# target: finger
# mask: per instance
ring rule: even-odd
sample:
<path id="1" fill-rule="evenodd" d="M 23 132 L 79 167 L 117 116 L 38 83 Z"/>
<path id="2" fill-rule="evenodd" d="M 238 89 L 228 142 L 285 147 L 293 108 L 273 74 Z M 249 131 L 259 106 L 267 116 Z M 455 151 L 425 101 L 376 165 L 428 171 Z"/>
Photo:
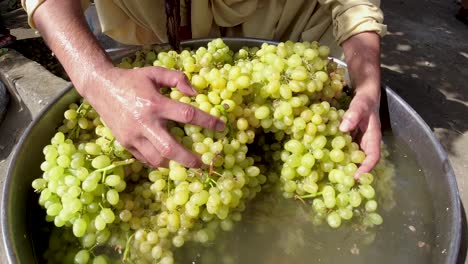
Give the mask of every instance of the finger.
<path id="1" fill-rule="evenodd" d="M 371 171 L 376 165 L 380 159 L 380 150 L 376 151 L 366 152 L 366 158 L 365 159 L 359 167 L 356 172 L 354 176 L 355 179 L 358 179 L 363 173 L 367 173 Z"/>
<path id="2" fill-rule="evenodd" d="M 158 112 L 162 118 L 171 120 L 183 123 L 195 125 L 203 127 L 209 129 L 214 130 L 221 131 L 225 129 L 225 125 L 222 121 L 215 117 L 191 105 L 179 102 L 168 98 L 164 98 L 162 102 L 163 107 Z"/>
<path id="3" fill-rule="evenodd" d="M 170 160 L 173 160 L 187 167 L 200 167 L 202 164 L 200 158 L 185 148 L 178 142 L 171 135 L 164 126 L 164 124 L 157 124 L 152 128 L 146 128 L 144 133 L 147 138 L 160 154 L 163 157 Z"/>
<path id="4" fill-rule="evenodd" d="M 381 129 L 380 122 L 379 118 L 375 112 L 374 114 L 373 114 L 369 117 L 367 121 L 367 125 L 365 126 L 361 136 L 360 145 L 363 150 L 367 149 L 369 148 L 369 144 L 377 144 L 377 145 L 380 151 L 380 144 L 382 135 L 381 134 Z"/>
<path id="5" fill-rule="evenodd" d="M 168 167 L 169 162 L 166 158 L 162 157 L 160 153 L 157 150 L 151 143 L 150 141 L 145 138 L 142 138 L 136 142 L 135 146 L 144 157 L 148 164 L 154 168 L 164 167 Z"/>
<path id="6" fill-rule="evenodd" d="M 170 87 L 177 87 L 179 91 L 187 95 L 192 96 L 196 96 L 197 92 L 191 85 L 186 75 L 182 72 L 174 70 L 167 69 L 162 67 L 148 67 L 148 77 L 155 83 L 161 86 Z"/>
<path id="7" fill-rule="evenodd" d="M 339 129 L 343 132 L 348 132 L 354 130 L 358 125 L 366 114 L 367 114 L 369 110 L 366 104 L 365 100 L 360 97 L 355 97 L 352 101 L 349 108 L 344 115 L 341 123 Z M 365 127 L 368 125 L 366 124 L 361 124 L 361 127 Z"/>
<path id="8" fill-rule="evenodd" d="M 354 176 L 355 179 L 358 179 L 361 174 L 369 172 L 373 169 L 380 159 L 380 154 L 381 156 L 380 150 L 381 136 L 380 127 L 378 121 L 375 117 L 371 117 L 368 128 L 362 138 L 361 146 L 366 155 L 365 159 L 359 167 Z"/>
<path id="9" fill-rule="evenodd" d="M 343 132 L 348 132 L 354 130 L 357 126 L 362 117 L 361 117 L 363 113 L 363 108 L 359 102 L 358 103 L 352 102 L 349 108 L 344 115 L 341 123 L 339 129 Z"/>
<path id="10" fill-rule="evenodd" d="M 136 159 L 145 164 L 149 164 L 148 163 L 146 159 L 135 147 L 130 147 L 132 148 L 127 148 L 127 149 Z"/>

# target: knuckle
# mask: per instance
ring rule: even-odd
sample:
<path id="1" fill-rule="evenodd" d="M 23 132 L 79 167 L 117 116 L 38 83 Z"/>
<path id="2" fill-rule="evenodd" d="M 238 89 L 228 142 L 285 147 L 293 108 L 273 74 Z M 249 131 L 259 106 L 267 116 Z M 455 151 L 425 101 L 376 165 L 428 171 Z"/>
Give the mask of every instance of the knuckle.
<path id="1" fill-rule="evenodd" d="M 125 140 L 119 143 L 126 149 L 131 152 L 132 152 L 133 148 L 134 149 L 130 141 L 129 140 Z"/>
<path id="2" fill-rule="evenodd" d="M 185 165 L 191 168 L 198 167 L 199 165 L 199 163 L 197 159 L 192 159 L 188 160 L 185 164 L 187 164 Z"/>
<path id="3" fill-rule="evenodd" d="M 185 74 L 185 73 L 178 71 L 177 73 L 177 77 L 178 81 L 183 82 L 187 82 L 188 80 L 186 75 Z"/>
<path id="4" fill-rule="evenodd" d="M 216 118 L 212 117 L 211 116 L 208 120 L 207 125 L 209 129 L 214 129 L 216 128 L 217 120 Z"/>
<path id="5" fill-rule="evenodd" d="M 162 157 L 171 158 L 174 154 L 174 148 L 171 146 L 167 144 L 162 144 L 159 150 Z"/>
<path id="6" fill-rule="evenodd" d="M 157 157 L 153 156 L 150 160 L 148 160 L 151 166 L 155 167 L 153 168 L 161 167 L 161 166 L 163 163 L 163 158 L 159 156 Z"/>
<path id="7" fill-rule="evenodd" d="M 158 93 L 153 93 L 151 97 L 148 99 L 148 103 L 142 105 L 147 107 L 145 108 L 151 111 L 155 110 L 159 105 L 164 104 L 164 98 Z"/>
<path id="8" fill-rule="evenodd" d="M 173 79 L 174 83 L 178 84 L 179 83 L 185 82 L 186 80 L 186 75 L 179 71 L 174 71 Z"/>
<path id="9" fill-rule="evenodd" d="M 353 125 L 355 126 L 358 125 L 360 119 L 358 115 L 354 114 L 351 114 L 346 116 L 342 119 L 345 120 L 347 120 L 349 122 Z"/>
<path id="10" fill-rule="evenodd" d="M 133 143 L 136 136 L 132 135 L 134 134 L 130 132 L 128 134 L 119 140 L 119 143 L 126 149 L 130 151 L 134 151 L 136 150 Z"/>
<path id="11" fill-rule="evenodd" d="M 193 121 L 196 115 L 196 109 L 189 105 L 185 104 L 181 106 L 182 120 L 185 123 L 189 123 Z"/>
<path id="12" fill-rule="evenodd" d="M 147 163 L 147 161 L 143 155 L 141 155 L 141 153 L 137 150 L 135 148 L 131 148 L 131 150 L 129 150 L 132 155 L 141 162 L 143 163 Z"/>

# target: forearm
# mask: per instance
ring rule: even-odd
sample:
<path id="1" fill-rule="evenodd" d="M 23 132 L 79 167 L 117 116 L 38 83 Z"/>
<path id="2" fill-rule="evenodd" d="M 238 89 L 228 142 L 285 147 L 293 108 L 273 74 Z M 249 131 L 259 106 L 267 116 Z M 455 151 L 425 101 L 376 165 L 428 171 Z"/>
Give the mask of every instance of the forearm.
<path id="1" fill-rule="evenodd" d="M 342 46 L 344 51 L 349 73 L 351 77 L 353 87 L 356 89 L 356 93 L 363 93 L 367 95 L 368 100 L 372 100 L 374 105 L 378 106 L 380 98 L 380 84 L 381 80 L 380 69 L 380 37 L 377 33 L 371 32 L 364 32 L 353 36 L 343 42 Z"/>
<path id="2" fill-rule="evenodd" d="M 38 29 L 49 46 L 61 63 L 80 94 L 87 98 L 88 92 L 88 88 L 96 79 L 100 75 L 105 71 L 112 67 L 112 63 L 91 32 L 86 22 L 81 8 L 80 1 L 66 0 L 47 0 L 37 9 L 33 16 L 33 19 Z"/>

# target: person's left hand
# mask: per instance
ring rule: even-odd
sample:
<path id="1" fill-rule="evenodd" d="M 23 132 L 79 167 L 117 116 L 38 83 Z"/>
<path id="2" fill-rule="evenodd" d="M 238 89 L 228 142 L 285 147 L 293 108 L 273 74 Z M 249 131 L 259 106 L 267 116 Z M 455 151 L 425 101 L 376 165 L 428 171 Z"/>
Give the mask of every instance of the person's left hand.
<path id="1" fill-rule="evenodd" d="M 379 114 L 379 102 L 378 98 L 374 98 L 368 94 L 364 93 L 362 90 L 358 90 L 351 103 L 349 108 L 343 117 L 340 129 L 343 132 L 351 132 L 360 144 L 361 149 L 365 152 L 366 156 L 365 160 L 360 165 L 354 176 L 357 180 L 361 174 L 371 171 L 380 159 L 381 128 Z"/>

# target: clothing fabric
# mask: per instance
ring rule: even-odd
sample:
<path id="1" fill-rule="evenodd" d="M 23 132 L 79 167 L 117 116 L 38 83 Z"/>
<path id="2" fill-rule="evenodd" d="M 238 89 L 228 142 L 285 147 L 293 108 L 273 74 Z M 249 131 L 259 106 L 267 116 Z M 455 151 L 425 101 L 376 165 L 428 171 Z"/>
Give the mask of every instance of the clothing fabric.
<path id="1" fill-rule="evenodd" d="M 371 31 L 376 32 L 382 36 L 386 33 L 386 27 L 383 23 L 383 14 L 379 6 L 381 0 L 191 0 L 191 11 L 185 4 L 185 0 L 181 0 L 181 26 L 188 25 L 188 17 L 191 17 L 191 29 L 193 38 L 209 37 L 220 37 L 223 31 L 226 37 L 252 37 L 284 41 L 288 40 L 297 41 L 318 41 L 331 47 L 332 50 L 350 37 L 361 32 Z M 166 27 L 166 18 L 164 10 L 164 0 L 94 0 L 103 32 L 118 41 L 127 44 L 151 44 L 167 42 Z M 28 13 L 30 26 L 35 27 L 31 17 L 36 9 L 44 0 L 22 0 L 23 6 Z M 89 0 L 81 0 L 83 8 L 89 4 Z"/>

